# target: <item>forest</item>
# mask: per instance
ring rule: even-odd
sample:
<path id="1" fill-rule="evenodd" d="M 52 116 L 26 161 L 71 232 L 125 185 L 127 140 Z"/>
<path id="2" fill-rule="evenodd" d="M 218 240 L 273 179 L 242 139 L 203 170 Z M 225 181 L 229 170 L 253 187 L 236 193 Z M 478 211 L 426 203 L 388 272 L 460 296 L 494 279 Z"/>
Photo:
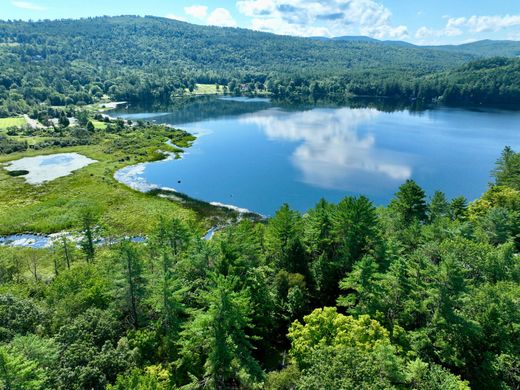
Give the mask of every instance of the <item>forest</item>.
<path id="1" fill-rule="evenodd" d="M 204 241 L 192 217 L 158 219 L 144 244 L 125 240 L 101 247 L 94 244 L 100 229 L 99 214 L 86 208 L 80 216 L 84 238 L 76 245 L 64 237 L 50 250 L 2 248 L 0 258 L 0 388 L 5 389 L 317 389 L 517 389 L 520 379 L 518 371 L 520 351 L 520 300 L 518 251 L 520 247 L 520 154 L 506 146 L 493 171 L 494 182 L 481 198 L 469 204 L 464 197 L 449 199 L 440 191 L 428 200 L 420 186 L 408 179 L 388 206 L 376 208 L 366 197 L 347 197 L 335 205 L 323 200 L 303 215 L 284 205 L 266 223 L 244 220 L 217 233 L 213 239 Z"/>
<path id="2" fill-rule="evenodd" d="M 323 99 L 340 103 L 354 96 L 398 98 L 413 102 L 418 100 L 428 103 L 459 104 L 518 104 L 520 99 L 518 47 L 509 42 L 497 42 L 493 45 L 482 43 L 449 47 L 424 47 L 409 45 L 398 45 L 376 41 L 318 40 L 275 35 L 242 29 L 198 26 L 165 18 L 123 16 L 35 22 L 0 21 L 0 117 L 31 113 L 42 104 L 63 107 L 70 105 L 82 106 L 97 101 L 104 96 L 120 101 L 169 103 L 176 98 L 194 90 L 197 84 L 215 84 L 234 94 L 271 94 L 275 99 L 293 101 L 314 101 Z"/>

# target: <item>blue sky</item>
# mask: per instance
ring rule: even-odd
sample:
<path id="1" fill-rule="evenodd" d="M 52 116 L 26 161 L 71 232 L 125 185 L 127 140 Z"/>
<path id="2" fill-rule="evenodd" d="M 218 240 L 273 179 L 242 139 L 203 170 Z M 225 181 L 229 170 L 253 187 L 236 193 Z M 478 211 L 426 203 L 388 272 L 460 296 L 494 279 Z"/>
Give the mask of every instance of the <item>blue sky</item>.
<path id="1" fill-rule="evenodd" d="M 420 44 L 463 43 L 481 39 L 509 39 L 520 40 L 520 0 L 324 0 L 145 0 L 29 0 L 0 0 L 0 19 L 42 19 L 75 18 L 90 16 L 131 14 L 163 16 L 198 24 L 205 24 L 242 27 L 283 34 L 310 36 L 366 35 L 381 39 L 400 39 Z"/>

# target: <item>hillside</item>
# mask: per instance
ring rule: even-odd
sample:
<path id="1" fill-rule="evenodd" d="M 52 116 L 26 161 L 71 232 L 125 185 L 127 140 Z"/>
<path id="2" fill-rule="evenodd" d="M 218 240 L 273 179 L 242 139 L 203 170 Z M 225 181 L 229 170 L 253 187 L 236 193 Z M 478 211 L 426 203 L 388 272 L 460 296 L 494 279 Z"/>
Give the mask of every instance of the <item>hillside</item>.
<path id="1" fill-rule="evenodd" d="M 425 77 L 425 85 L 441 85 L 444 87 L 443 99 L 445 103 L 467 103 L 482 102 L 496 104 L 503 104 L 507 105 L 516 104 L 520 101 L 520 59 L 509 59 L 497 57 L 472 62 L 445 73 Z"/>
<path id="2" fill-rule="evenodd" d="M 130 101 L 156 101 L 169 102 L 172 96 L 178 96 L 194 89 L 197 83 L 223 85 L 234 94 L 263 92 L 267 90 L 282 99 L 331 98 L 338 101 L 350 95 L 417 97 L 417 92 L 409 93 L 423 77 L 436 73 L 442 74 L 479 58 L 475 53 L 498 51 L 491 43 L 461 54 L 454 49 L 428 48 L 393 42 L 384 42 L 342 38 L 334 40 L 320 40 L 270 34 L 243 29 L 200 26 L 164 18 L 121 16 L 34 22 L 10 21 L 0 22 L 0 117 L 29 112 L 40 103 L 56 106 L 90 104 L 105 96 L 115 99 Z M 321 84 L 325 87 L 316 89 L 311 88 L 312 81 Z"/>
<path id="3" fill-rule="evenodd" d="M 483 40 L 457 45 L 423 45 L 425 46 L 416 45 L 406 41 L 386 40 L 380 40 L 365 36 L 341 36 L 332 38 L 322 37 L 311 37 L 311 39 L 325 41 L 333 41 L 366 42 L 377 43 L 385 45 L 390 45 L 429 50 L 440 50 L 459 54 L 466 54 L 478 57 L 516 57 L 520 56 L 520 41 L 506 40 Z"/>
<path id="4" fill-rule="evenodd" d="M 463 53 L 483 57 L 494 57 L 498 56 L 507 57 L 516 57 L 520 56 L 520 41 L 512 41 L 504 40 L 500 41 L 494 40 L 483 40 L 475 42 L 460 45 L 430 46 L 429 48 L 441 49 L 444 50 L 459 53 Z"/>
<path id="5" fill-rule="evenodd" d="M 197 66 L 206 71 L 227 71 L 240 69 L 244 71 L 300 71 L 308 67 L 314 72 L 343 72 L 350 69 L 388 67 L 399 69 L 415 67 L 426 72 L 459 64 L 472 58 L 467 54 L 454 55 L 431 49 L 385 47 L 383 43 L 368 41 L 346 41 L 322 42 L 304 38 L 277 35 L 241 29 L 194 25 L 174 20 L 152 17 L 121 16 L 74 20 L 31 22 L 0 23 L 0 39 L 5 43 L 21 45 L 9 47 L 13 53 L 19 53 L 32 46 L 34 51 L 26 53 L 33 58 L 39 55 L 44 59 L 54 59 L 58 54 L 66 61 L 83 60 L 99 66 L 115 65 L 136 66 L 150 66 L 172 62 L 171 66 Z"/>

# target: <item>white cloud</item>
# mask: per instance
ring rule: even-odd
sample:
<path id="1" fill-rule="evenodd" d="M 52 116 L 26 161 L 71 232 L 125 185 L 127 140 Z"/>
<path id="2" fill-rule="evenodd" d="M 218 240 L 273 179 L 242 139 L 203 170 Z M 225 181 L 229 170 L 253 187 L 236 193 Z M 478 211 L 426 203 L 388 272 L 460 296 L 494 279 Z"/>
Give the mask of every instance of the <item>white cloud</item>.
<path id="1" fill-rule="evenodd" d="M 508 28 L 520 26 L 520 15 L 488 16 L 478 16 L 474 15 L 469 17 L 456 17 L 446 16 L 442 17 L 447 20 L 445 27 L 440 29 L 433 29 L 425 26 L 418 29 L 414 37 L 421 39 L 434 38 L 446 38 L 464 35 L 465 34 L 476 34 L 486 32 L 496 32 Z"/>
<path id="2" fill-rule="evenodd" d="M 418 29 L 415 35 L 418 39 L 431 38 L 453 37 L 462 35 L 463 31 L 457 27 L 448 25 L 444 28 L 440 29 L 432 29 L 424 26 Z"/>
<path id="3" fill-rule="evenodd" d="M 308 36 L 318 35 L 329 36 L 352 35 L 367 35 L 378 38 L 384 38 L 401 39 L 407 36 L 407 27 L 403 25 L 395 26 L 391 23 L 391 11 L 375 0 L 242 0 L 237 0 L 237 9 L 244 15 L 252 18 L 252 28 L 259 30 L 285 34 Z"/>
<path id="4" fill-rule="evenodd" d="M 507 39 L 511 40 L 515 40 L 520 41 L 520 32 L 516 33 L 512 33 L 507 36 Z"/>
<path id="5" fill-rule="evenodd" d="M 461 17 L 455 18 L 447 17 L 448 20 L 446 28 L 447 27 L 460 27 L 465 24 L 466 20 L 466 18 L 465 17 Z"/>
<path id="6" fill-rule="evenodd" d="M 478 33 L 492 31 L 496 32 L 506 28 L 520 26 L 520 15 L 506 15 L 484 16 L 478 16 L 474 15 L 467 18 L 464 17 L 460 18 L 452 18 L 448 20 L 448 25 L 452 25 L 460 27 L 466 27 L 472 32 Z"/>
<path id="7" fill-rule="evenodd" d="M 237 27 L 237 23 L 232 16 L 228 10 L 224 8 L 216 8 L 207 18 L 207 24 L 225 27 Z"/>
<path id="8" fill-rule="evenodd" d="M 22 1 L 12 1 L 12 5 L 18 8 L 35 11 L 42 11 L 47 9 L 47 8 L 30 2 Z"/>
<path id="9" fill-rule="evenodd" d="M 185 7 L 184 10 L 187 15 L 194 17 L 198 19 L 205 19 L 207 16 L 208 8 L 207 6 L 199 5 L 195 5 L 193 6 Z"/>
<path id="10" fill-rule="evenodd" d="M 202 5 L 195 5 L 193 6 L 185 7 L 184 10 L 187 15 L 191 17 L 202 21 L 210 25 L 220 26 L 225 27 L 237 27 L 238 25 L 236 21 L 228 10 L 224 8 L 217 8 L 209 13 L 209 7 Z"/>
<path id="11" fill-rule="evenodd" d="M 184 17 L 173 14 L 168 14 L 167 13 L 166 18 L 176 20 L 185 22 L 186 21 L 186 17 L 185 19 Z"/>
<path id="12" fill-rule="evenodd" d="M 344 108 L 331 112 L 320 110 L 313 110 L 295 113 L 289 113 L 278 111 L 271 111 L 269 115 L 255 114 L 245 116 L 240 120 L 244 123 L 254 124 L 263 130 L 270 140 L 288 140 L 299 144 L 291 157 L 291 161 L 301 174 L 300 180 L 320 188 L 330 188 L 348 191 L 374 193 L 382 187 L 391 187 L 411 177 L 413 171 L 407 161 L 408 157 L 401 153 L 378 147 L 374 135 L 361 135 L 358 130 L 360 126 L 371 122 L 381 115 L 379 111 L 372 109 L 356 109 Z"/>
<path id="13" fill-rule="evenodd" d="M 270 19 L 266 19 L 254 18 L 251 23 L 251 28 L 254 30 L 272 32 L 283 35 L 312 36 L 331 36 L 328 28 L 324 27 L 318 27 L 299 25 L 292 25 L 285 23 L 281 20 L 272 18 Z"/>

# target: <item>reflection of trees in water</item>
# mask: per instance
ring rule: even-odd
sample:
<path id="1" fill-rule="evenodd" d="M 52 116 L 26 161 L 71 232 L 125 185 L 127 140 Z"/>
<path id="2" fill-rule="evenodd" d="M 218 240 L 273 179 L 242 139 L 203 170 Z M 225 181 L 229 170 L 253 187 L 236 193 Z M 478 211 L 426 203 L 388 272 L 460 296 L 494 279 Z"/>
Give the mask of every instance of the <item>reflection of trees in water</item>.
<path id="1" fill-rule="evenodd" d="M 167 112 L 169 115 L 162 115 L 159 121 L 175 124 L 189 123 L 215 119 L 230 116 L 235 116 L 252 113 L 276 106 L 288 111 L 298 111 L 315 108 L 340 108 L 344 107 L 357 108 L 373 108 L 383 112 L 391 112 L 407 110 L 412 113 L 425 111 L 429 107 L 423 103 L 406 100 L 366 98 L 352 98 L 339 103 L 327 100 L 298 102 L 278 101 L 271 103 L 266 100 L 261 100 L 222 98 L 211 96 L 199 96 L 197 97 L 187 97 L 174 99 L 170 105 L 157 103 L 138 105 L 130 105 L 126 111 L 115 111 L 113 115 L 140 113 Z"/>
<path id="2" fill-rule="evenodd" d="M 276 105 L 288 110 L 298 110 L 316 108 L 340 108 L 344 107 L 355 108 L 373 108 L 379 111 L 389 113 L 406 110 L 412 113 L 416 112 L 420 113 L 432 108 L 432 105 L 419 100 L 415 101 L 408 99 L 379 98 L 369 97 L 351 97 L 340 100 L 330 100 L 324 99 L 316 101 L 311 99 L 306 101 L 291 102 L 286 100 L 280 101 L 273 100 Z"/>
<path id="3" fill-rule="evenodd" d="M 174 100 L 172 104 L 168 105 L 155 104 L 149 105 L 130 106 L 124 113 L 163 112 L 168 112 L 168 115 L 161 116 L 160 121 L 172 124 L 177 124 L 197 122 L 206 120 L 222 118 L 228 116 L 236 116 L 256 112 L 273 106 L 269 101 L 261 101 L 255 100 L 251 101 L 241 100 L 231 100 L 208 96 L 201 97 L 181 98 Z M 116 114 L 121 114 L 121 111 Z"/>

